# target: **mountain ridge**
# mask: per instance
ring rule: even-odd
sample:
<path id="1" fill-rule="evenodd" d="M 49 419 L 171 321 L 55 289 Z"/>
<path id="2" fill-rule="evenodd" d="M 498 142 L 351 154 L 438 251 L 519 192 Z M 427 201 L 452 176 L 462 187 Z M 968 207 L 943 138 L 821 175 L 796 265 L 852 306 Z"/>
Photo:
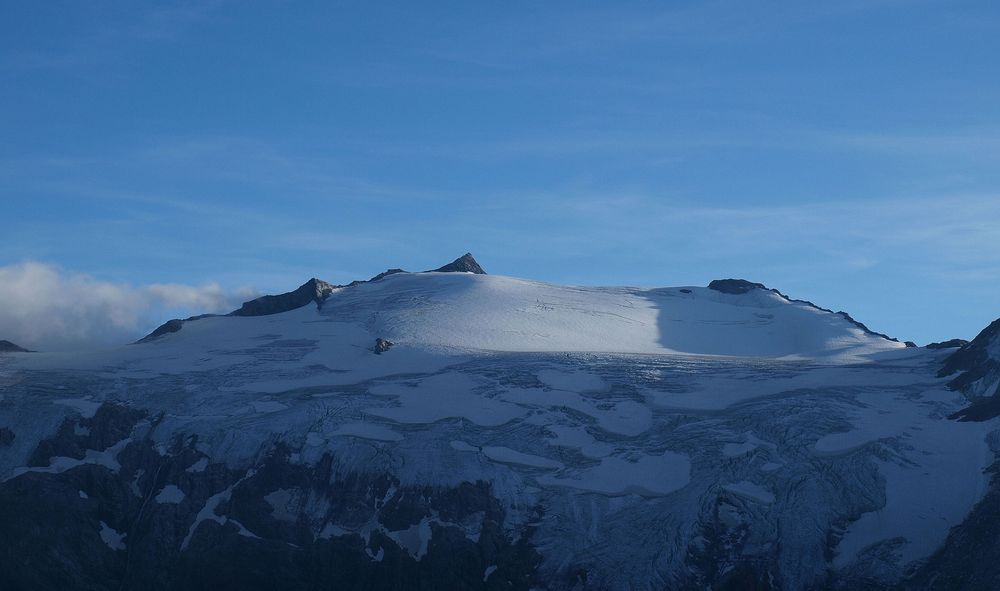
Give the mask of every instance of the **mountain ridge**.
<path id="1" fill-rule="evenodd" d="M 312 303 L 320 307 L 329 295 L 335 290 L 378 281 L 388 276 L 398 273 L 407 273 L 403 269 L 391 268 L 386 271 L 378 274 L 367 280 L 356 280 L 344 285 L 335 285 L 314 277 L 292 291 L 271 295 L 264 295 L 243 303 L 241 307 L 224 316 L 250 317 L 272 315 L 290 311 Z M 151 342 L 159 337 L 180 331 L 186 322 L 219 316 L 215 314 L 202 314 L 183 319 L 170 319 L 136 342 L 136 344 Z M 486 274 L 472 254 L 468 252 L 450 263 L 423 273 L 440 272 L 466 272 L 476 274 Z"/>

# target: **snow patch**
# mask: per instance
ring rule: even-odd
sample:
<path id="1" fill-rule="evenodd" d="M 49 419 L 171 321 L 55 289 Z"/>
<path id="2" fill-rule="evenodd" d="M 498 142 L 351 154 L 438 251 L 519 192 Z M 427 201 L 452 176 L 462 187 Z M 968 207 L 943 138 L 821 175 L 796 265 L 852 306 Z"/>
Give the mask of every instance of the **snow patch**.
<path id="1" fill-rule="evenodd" d="M 634 462 L 614 456 L 603 458 L 597 466 L 570 472 L 570 476 L 544 476 L 537 478 L 538 483 L 544 486 L 557 486 L 573 488 L 609 495 L 619 495 L 629 493 L 635 493 L 645 496 L 656 496 L 665 495 L 682 488 L 690 482 L 691 463 L 688 455 L 666 451 L 661 455 L 645 455 Z"/>
<path id="2" fill-rule="evenodd" d="M 103 542 L 111 549 L 117 551 L 126 549 L 126 545 L 124 539 L 127 535 L 112 528 L 103 521 L 100 521 L 101 528 L 99 534 Z"/>
<path id="3" fill-rule="evenodd" d="M 183 501 L 185 494 L 178 486 L 170 484 L 166 486 L 159 492 L 155 498 L 156 502 L 162 504 L 177 504 Z"/>
<path id="4" fill-rule="evenodd" d="M 185 471 L 191 473 L 197 473 L 204 472 L 207 467 L 209 462 L 207 457 L 203 457 L 198 459 L 195 463 L 188 467 Z"/>
<path id="5" fill-rule="evenodd" d="M 84 418 L 92 418 L 103 403 L 93 401 L 88 398 L 65 398 L 52 401 L 56 404 L 68 406 L 74 409 Z"/>
<path id="6" fill-rule="evenodd" d="M 495 461 L 503 463 L 545 469 L 559 469 L 563 468 L 563 464 L 557 461 L 531 454 L 524 453 L 502 446 L 487 446 L 482 448 L 482 452 L 489 458 Z"/>
<path id="7" fill-rule="evenodd" d="M 729 492 L 767 504 L 771 504 L 775 501 L 775 497 L 772 493 L 760 486 L 749 481 L 741 481 L 733 484 L 724 485 L 723 488 Z"/>
<path id="8" fill-rule="evenodd" d="M 403 440 L 403 436 L 387 427 L 367 422 L 341 424 L 331 435 L 338 436 L 350 436 L 367 439 L 392 442 Z"/>

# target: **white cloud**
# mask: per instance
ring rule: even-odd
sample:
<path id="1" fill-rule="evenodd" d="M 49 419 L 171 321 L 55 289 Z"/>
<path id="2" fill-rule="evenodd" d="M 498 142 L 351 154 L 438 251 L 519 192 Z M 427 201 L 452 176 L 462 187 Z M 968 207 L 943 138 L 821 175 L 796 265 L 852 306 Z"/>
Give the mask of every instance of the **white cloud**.
<path id="1" fill-rule="evenodd" d="M 138 286 L 102 281 L 89 275 L 69 272 L 49 264 L 29 261 L 0 268 L 0 338 L 30 348 L 44 350 L 64 350 L 125 343 L 135 340 L 151 328 L 172 316 L 199 313 L 224 313 L 235 309 L 242 302 L 255 296 L 255 291 L 247 289 L 230 292 L 213 283 L 200 286 L 177 284 L 154 284 Z"/>

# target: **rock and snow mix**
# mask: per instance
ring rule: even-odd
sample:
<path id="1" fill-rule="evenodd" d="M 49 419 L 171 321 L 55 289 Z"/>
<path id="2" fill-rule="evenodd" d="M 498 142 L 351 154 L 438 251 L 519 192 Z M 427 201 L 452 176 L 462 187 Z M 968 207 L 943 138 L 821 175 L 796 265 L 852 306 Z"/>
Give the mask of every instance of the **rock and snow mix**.
<path id="1" fill-rule="evenodd" d="M 263 450 L 281 444 L 290 466 L 316 466 L 332 455 L 336 474 L 386 473 L 393 483 L 378 509 L 399 501 L 401 487 L 451 487 L 485 481 L 506 511 L 502 527 L 524 534 L 540 555 L 539 580 L 562 581 L 582 567 L 595 588 L 642 589 L 681 581 L 699 568 L 704 581 L 749 557 L 785 589 L 807 588 L 834 570 L 895 580 L 906 566 L 930 555 L 985 493 L 984 470 L 994 459 L 986 441 L 995 422 L 957 423 L 946 418 L 964 403 L 935 375 L 942 353 L 910 348 L 860 329 L 845 318 L 761 289 L 735 295 L 698 287 L 657 289 L 563 287 L 504 277 L 458 273 L 398 274 L 332 292 L 323 303 L 269 316 L 204 318 L 144 344 L 83 355 L 35 354 L 4 359 L 4 371 L 34 382 L 33 388 L 6 387 L 0 410 L 0 423 L 18 430 L 13 446 L 0 450 L 0 480 L 7 482 L 29 474 L 58 475 L 85 464 L 120 471 L 124 445 L 149 438 L 166 455 L 181 442 L 202 454 L 172 475 L 189 483 L 218 473 L 217 464 L 246 474 L 196 504 L 178 479 L 138 491 L 148 510 L 186 511 L 177 551 L 186 551 L 207 524 L 229 527 L 245 539 L 266 541 L 276 530 L 228 516 L 232 500 L 257 482 Z M 355 523 L 322 521 L 331 501 L 299 490 L 293 481 L 263 488 L 258 504 L 269 519 L 312 526 L 314 540 L 360 535 L 368 562 L 381 563 L 396 555 L 385 545 L 423 561 L 439 528 L 457 528 L 478 542 L 481 523 L 450 521 L 436 507 L 411 523 L 396 526 L 370 517 Z M 52 437 L 65 417 L 78 417 L 78 440 L 96 441 L 100 433 L 86 434 L 102 404 L 114 402 L 157 418 L 75 457 L 38 457 L 39 442 Z M 128 536 L 101 522 L 95 529 L 110 550 L 123 550 Z M 486 563 L 481 580 L 496 581 L 504 565 Z M 395 346 L 376 356 L 370 344 L 388 338 Z M 41 387 L 47 383 L 75 383 L 74 393 Z M 885 544 L 892 547 L 895 569 L 885 569 Z"/>

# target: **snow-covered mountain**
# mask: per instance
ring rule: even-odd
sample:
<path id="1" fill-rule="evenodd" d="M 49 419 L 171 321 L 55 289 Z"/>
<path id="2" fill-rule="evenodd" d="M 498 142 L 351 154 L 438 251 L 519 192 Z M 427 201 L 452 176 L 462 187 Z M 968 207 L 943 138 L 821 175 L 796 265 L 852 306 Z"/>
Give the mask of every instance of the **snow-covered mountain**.
<path id="1" fill-rule="evenodd" d="M 968 588 L 990 588 L 991 566 L 957 568 L 964 540 L 999 529 L 969 529 L 969 517 L 996 493 L 985 470 L 993 463 L 998 419 L 959 421 L 948 418 L 968 405 L 963 393 L 947 388 L 957 369 L 937 375 L 964 350 L 908 347 L 840 314 L 743 280 L 720 280 L 709 287 L 641 288 L 568 287 L 486 274 L 469 254 L 427 273 L 388 272 L 341 287 L 313 279 L 290 293 L 250 301 L 232 314 L 171 321 L 137 344 L 82 354 L 14 353 L 0 358 L 0 523 L 10 544 L 0 554 L 0 588 L 563 589 L 785 589 L 927 587 L 958 581 Z"/>

